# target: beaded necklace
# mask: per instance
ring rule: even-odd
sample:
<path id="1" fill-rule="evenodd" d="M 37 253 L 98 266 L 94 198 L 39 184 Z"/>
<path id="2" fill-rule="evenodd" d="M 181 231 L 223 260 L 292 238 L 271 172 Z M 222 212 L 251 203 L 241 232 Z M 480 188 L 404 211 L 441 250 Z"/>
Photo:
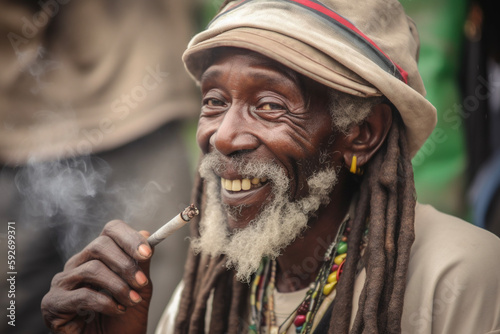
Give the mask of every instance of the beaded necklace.
<path id="1" fill-rule="evenodd" d="M 260 333 L 277 334 L 286 333 L 293 323 L 298 334 L 306 334 L 311 333 L 317 324 L 316 317 L 321 318 L 333 299 L 331 294 L 335 289 L 343 269 L 347 253 L 347 240 L 350 230 L 347 226 L 348 218 L 341 225 L 334 240 L 325 253 L 322 265 L 315 281 L 311 283 L 305 297 L 296 309 L 280 326 L 276 324 L 273 295 L 275 287 L 276 267 L 276 261 L 264 257 L 252 282 L 251 288 L 250 301 L 252 313 L 249 333 L 254 334 Z M 366 246 L 368 230 L 365 230 L 362 244 Z"/>

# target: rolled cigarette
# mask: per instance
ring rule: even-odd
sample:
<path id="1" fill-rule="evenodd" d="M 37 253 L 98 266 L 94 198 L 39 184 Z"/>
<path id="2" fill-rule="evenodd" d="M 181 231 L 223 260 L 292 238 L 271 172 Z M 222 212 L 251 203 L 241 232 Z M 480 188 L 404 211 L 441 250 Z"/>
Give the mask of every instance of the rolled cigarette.
<path id="1" fill-rule="evenodd" d="M 199 214 L 199 210 L 192 204 L 184 210 L 179 214 L 173 218 L 168 222 L 151 235 L 147 240 L 151 247 L 155 246 L 162 241 L 179 229 L 192 219 L 195 216 Z"/>

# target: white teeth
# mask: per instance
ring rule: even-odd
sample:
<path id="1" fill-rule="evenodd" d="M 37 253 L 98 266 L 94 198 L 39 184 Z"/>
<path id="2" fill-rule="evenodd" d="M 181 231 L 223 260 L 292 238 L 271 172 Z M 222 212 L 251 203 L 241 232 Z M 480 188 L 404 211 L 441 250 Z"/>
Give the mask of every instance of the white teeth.
<path id="1" fill-rule="evenodd" d="M 267 178 L 263 177 L 265 178 L 255 178 L 251 179 L 247 178 L 243 179 L 238 179 L 232 180 L 221 178 L 221 187 L 229 191 L 238 192 L 242 190 L 244 191 L 246 190 L 250 190 L 252 187 L 252 185 L 257 186 L 267 181 Z"/>

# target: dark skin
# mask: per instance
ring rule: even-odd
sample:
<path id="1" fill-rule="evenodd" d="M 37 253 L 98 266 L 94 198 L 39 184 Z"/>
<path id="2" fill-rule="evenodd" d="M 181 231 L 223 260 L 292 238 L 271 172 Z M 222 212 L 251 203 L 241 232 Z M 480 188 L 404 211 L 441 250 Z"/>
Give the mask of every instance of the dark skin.
<path id="1" fill-rule="evenodd" d="M 306 271 L 303 265 L 307 259 L 318 259 L 325 253 L 325 247 L 333 238 L 337 229 L 348 209 L 355 187 L 349 169 L 353 154 L 357 156 L 359 168 L 366 164 L 384 141 L 392 121 L 390 106 L 383 104 L 376 106 L 367 120 L 351 129 L 348 134 L 340 134 L 332 130 L 326 88 L 261 55 L 245 50 L 227 48 L 219 51 L 201 79 L 203 101 L 197 136 L 198 143 L 204 154 L 216 150 L 224 156 L 227 169 L 221 177 L 231 180 L 244 178 L 232 167 L 232 157 L 237 156 L 277 163 L 291 180 L 290 199 L 300 199 L 308 194 L 307 178 L 321 167 L 322 152 L 327 154 L 329 164 L 339 168 L 338 182 L 331 194 L 330 204 L 320 208 L 304 233 L 283 251 L 278 260 L 277 289 L 282 292 L 294 291 L 306 287 L 316 276 L 318 270 Z M 147 323 L 147 312 L 152 291 L 148 268 L 152 252 L 146 241 L 147 232 L 136 232 L 123 222 L 115 221 L 106 225 L 100 237 L 68 261 L 63 272 L 55 276 L 50 290 L 42 302 L 42 312 L 47 323 L 56 332 L 73 333 L 77 327 L 87 333 L 127 333 L 145 333 Z M 270 196 L 272 183 L 268 182 L 250 190 L 235 192 L 221 189 L 222 201 L 231 206 L 242 205 L 246 206 L 237 220 L 228 216 L 229 229 L 244 228 L 258 213 Z M 85 319 L 89 312 L 101 315 Z"/>
<path id="2" fill-rule="evenodd" d="M 149 279 L 149 267 L 152 251 L 146 240 L 150 233 L 144 231 L 138 232 L 134 230 L 122 221 L 115 220 L 106 224 L 100 236 L 93 241 L 80 252 L 68 260 L 63 271 L 53 278 L 50 291 L 43 298 L 41 306 L 43 316 L 46 323 L 53 332 L 60 333 L 145 333 L 147 328 L 147 317 L 149 304 L 152 294 L 152 285 Z"/>

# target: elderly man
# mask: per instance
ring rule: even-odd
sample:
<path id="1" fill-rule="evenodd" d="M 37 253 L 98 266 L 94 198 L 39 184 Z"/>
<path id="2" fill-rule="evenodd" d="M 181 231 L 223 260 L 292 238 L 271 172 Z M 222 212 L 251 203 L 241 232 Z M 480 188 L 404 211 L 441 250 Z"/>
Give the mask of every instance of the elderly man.
<path id="1" fill-rule="evenodd" d="M 193 199 L 201 207 L 202 217 L 192 225 L 191 247 L 183 279 L 158 325 L 157 333 L 500 333 L 500 274 L 497 267 L 500 243 L 493 235 L 416 202 L 410 159 L 433 130 L 436 110 L 424 98 L 425 91 L 417 69 L 418 37 L 414 23 L 406 17 L 398 1 L 378 0 L 356 3 L 340 0 L 246 0 L 226 3 L 207 29 L 193 39 L 184 55 L 185 66 L 201 87 L 202 101 L 197 140 L 204 155 L 199 168 L 200 177 Z M 65 270 L 54 278 L 51 290 L 41 304 L 46 323 L 56 332 L 115 333 L 143 333 L 147 325 L 148 303 L 153 290 L 147 272 L 152 251 L 146 240 L 147 232 L 136 232 L 120 221 L 108 223 L 100 237 L 67 262 Z"/>

